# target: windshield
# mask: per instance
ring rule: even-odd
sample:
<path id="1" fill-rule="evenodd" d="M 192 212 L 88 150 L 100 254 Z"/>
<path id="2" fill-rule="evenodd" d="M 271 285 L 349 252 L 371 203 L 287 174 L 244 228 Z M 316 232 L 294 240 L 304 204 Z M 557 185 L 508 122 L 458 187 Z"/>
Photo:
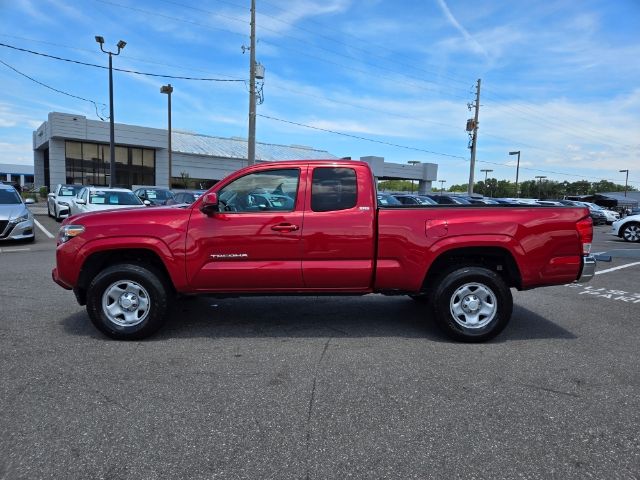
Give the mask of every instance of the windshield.
<path id="1" fill-rule="evenodd" d="M 10 204 L 18 204 L 22 203 L 21 197 L 17 193 L 14 189 L 0 189 L 0 203 L 5 205 Z"/>
<path id="2" fill-rule="evenodd" d="M 386 195 L 384 194 L 380 195 L 380 193 L 377 197 L 378 203 L 381 205 L 402 205 L 402 203 L 394 197 L 390 195 Z"/>
<path id="3" fill-rule="evenodd" d="M 146 190 L 142 192 L 150 200 L 165 200 L 174 198 L 173 193 L 168 190 Z"/>
<path id="4" fill-rule="evenodd" d="M 77 185 L 65 185 L 60 188 L 59 196 L 69 196 L 67 197 L 75 196 L 82 187 L 83 186 Z"/>
<path id="5" fill-rule="evenodd" d="M 142 201 L 131 192 L 111 191 L 96 191 L 89 194 L 89 203 L 97 205 L 141 205 Z"/>

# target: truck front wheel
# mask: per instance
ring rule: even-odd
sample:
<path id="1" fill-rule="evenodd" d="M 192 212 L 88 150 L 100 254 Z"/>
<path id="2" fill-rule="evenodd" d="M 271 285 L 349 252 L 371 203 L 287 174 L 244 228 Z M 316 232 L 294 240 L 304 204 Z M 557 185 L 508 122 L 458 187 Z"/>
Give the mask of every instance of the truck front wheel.
<path id="1" fill-rule="evenodd" d="M 439 279 L 436 288 L 432 289 L 431 303 L 436 322 L 441 329 L 450 337 L 457 340 L 467 342 L 480 342 L 488 340 L 494 337 L 502 331 L 510 319 L 513 307 L 513 302 L 511 292 L 504 280 L 496 273 L 488 269 L 480 267 L 466 267 L 451 271 Z"/>
<path id="2" fill-rule="evenodd" d="M 157 273 L 149 268 L 134 264 L 118 264 L 109 267 L 102 271 L 93 279 L 87 291 L 87 311 L 94 326 L 110 338 L 125 340 L 135 340 L 147 337 L 156 332 L 163 324 L 168 302 L 167 289 Z"/>

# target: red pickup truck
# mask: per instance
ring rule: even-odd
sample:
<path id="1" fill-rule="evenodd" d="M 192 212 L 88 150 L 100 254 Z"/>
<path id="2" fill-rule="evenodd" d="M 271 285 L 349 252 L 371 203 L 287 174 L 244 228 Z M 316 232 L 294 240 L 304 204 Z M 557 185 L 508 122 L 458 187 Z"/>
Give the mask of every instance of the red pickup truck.
<path id="1" fill-rule="evenodd" d="M 593 231 L 587 208 L 534 206 L 468 205 L 379 206 L 372 172 L 366 162 L 333 160 L 266 163 L 244 168 L 221 181 L 191 205 L 113 211 L 76 215 L 65 220 L 57 237 L 57 265 L 52 272 L 53 280 L 64 288 L 73 290 L 80 305 L 85 305 L 92 323 L 105 334 L 116 339 L 141 339 L 160 329 L 171 299 L 183 295 L 370 294 L 409 295 L 425 302 L 425 317 L 432 317 L 447 334 L 458 340 L 476 342 L 492 338 L 504 328 L 512 315 L 511 287 L 521 290 L 588 280 L 595 274 L 595 260 L 589 254 Z"/>

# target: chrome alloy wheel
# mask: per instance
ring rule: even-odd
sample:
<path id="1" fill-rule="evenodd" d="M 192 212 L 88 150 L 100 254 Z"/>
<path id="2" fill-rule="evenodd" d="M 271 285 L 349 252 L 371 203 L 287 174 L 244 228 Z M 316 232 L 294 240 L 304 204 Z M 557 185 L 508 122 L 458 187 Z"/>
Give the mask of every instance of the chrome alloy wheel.
<path id="1" fill-rule="evenodd" d="M 471 329 L 479 329 L 484 327 L 493 320 L 497 312 L 497 302 L 495 294 L 485 285 L 478 283 L 467 283 L 460 286 L 452 295 L 450 299 L 450 312 L 455 322 L 460 326 Z"/>
<path id="2" fill-rule="evenodd" d="M 625 240 L 631 242 L 636 242 L 640 241 L 640 225 L 632 224 L 625 227 L 623 234 Z"/>
<path id="3" fill-rule="evenodd" d="M 121 280 L 110 285 L 105 291 L 102 297 L 102 310 L 109 320 L 115 324 L 124 327 L 128 327 L 137 325 L 144 321 L 148 315 L 150 310 L 150 301 L 148 292 L 139 284 L 130 280 Z"/>

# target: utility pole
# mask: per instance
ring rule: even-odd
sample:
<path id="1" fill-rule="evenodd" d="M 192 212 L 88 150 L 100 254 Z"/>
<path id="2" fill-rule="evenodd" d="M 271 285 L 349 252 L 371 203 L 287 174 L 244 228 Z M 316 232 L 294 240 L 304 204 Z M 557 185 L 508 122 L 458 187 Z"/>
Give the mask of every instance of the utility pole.
<path id="1" fill-rule="evenodd" d="M 468 195 L 473 194 L 474 178 L 474 174 L 476 155 L 478 126 L 480 99 L 481 79 L 477 79 L 477 83 L 476 98 L 474 108 L 475 106 L 475 113 L 473 121 L 471 125 L 467 121 L 467 130 L 473 132 L 472 137 L 471 151 L 470 170 L 468 190 Z M 469 105 L 470 110 L 473 105 Z M 472 129 L 468 128 L 472 126 Z"/>
<path id="2" fill-rule="evenodd" d="M 255 37 L 256 31 L 255 8 L 255 0 L 251 0 L 251 22 L 250 51 L 250 82 L 249 86 L 250 90 L 249 107 L 248 151 L 248 166 L 255 165 L 256 121 L 256 80 L 255 76 L 256 66 L 256 58 L 255 54 L 256 42 Z"/>

